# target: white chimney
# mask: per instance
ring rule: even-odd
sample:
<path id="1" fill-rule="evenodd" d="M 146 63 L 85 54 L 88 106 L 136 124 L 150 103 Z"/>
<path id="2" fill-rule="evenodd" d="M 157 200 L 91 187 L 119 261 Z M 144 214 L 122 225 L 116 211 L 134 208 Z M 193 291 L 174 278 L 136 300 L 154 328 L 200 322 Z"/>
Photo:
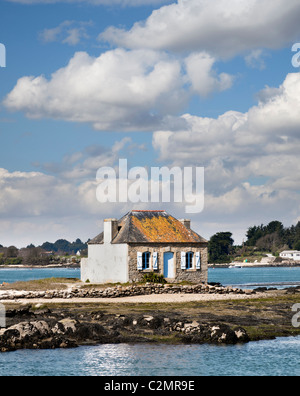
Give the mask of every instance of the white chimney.
<path id="1" fill-rule="evenodd" d="M 187 219 L 181 219 L 179 220 L 187 229 L 191 229 L 191 220 Z"/>
<path id="2" fill-rule="evenodd" d="M 104 240 L 103 238 L 104 243 L 111 243 L 113 239 L 114 239 L 118 232 L 118 220 L 116 219 L 105 219 L 104 222 Z"/>

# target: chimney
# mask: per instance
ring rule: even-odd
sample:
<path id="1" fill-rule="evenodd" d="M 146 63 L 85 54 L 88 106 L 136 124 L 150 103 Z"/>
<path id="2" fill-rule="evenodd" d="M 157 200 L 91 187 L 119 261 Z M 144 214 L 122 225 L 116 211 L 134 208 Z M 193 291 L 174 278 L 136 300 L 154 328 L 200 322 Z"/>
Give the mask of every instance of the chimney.
<path id="1" fill-rule="evenodd" d="M 113 239 L 114 239 L 118 232 L 118 220 L 116 219 L 105 219 L 104 222 L 104 243 L 111 243 Z"/>
<path id="2" fill-rule="evenodd" d="M 187 219 L 180 219 L 179 221 L 188 229 L 190 230 L 191 228 L 191 220 Z"/>

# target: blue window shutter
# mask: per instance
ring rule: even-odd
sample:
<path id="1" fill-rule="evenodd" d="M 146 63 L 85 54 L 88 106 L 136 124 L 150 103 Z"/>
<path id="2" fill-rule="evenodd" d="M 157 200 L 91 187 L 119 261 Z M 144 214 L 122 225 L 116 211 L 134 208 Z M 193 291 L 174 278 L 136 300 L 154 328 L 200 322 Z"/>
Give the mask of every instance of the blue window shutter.
<path id="1" fill-rule="evenodd" d="M 201 256 L 200 252 L 196 252 L 196 269 L 199 270 L 201 269 Z"/>
<path id="2" fill-rule="evenodd" d="M 185 270 L 186 268 L 186 254 L 185 252 L 181 252 L 181 270 Z"/>
<path id="3" fill-rule="evenodd" d="M 153 270 L 158 270 L 158 254 L 157 252 L 153 252 Z"/>
<path id="4" fill-rule="evenodd" d="M 137 269 L 138 271 L 142 271 L 143 269 L 142 258 L 142 254 L 141 252 L 137 252 Z"/>

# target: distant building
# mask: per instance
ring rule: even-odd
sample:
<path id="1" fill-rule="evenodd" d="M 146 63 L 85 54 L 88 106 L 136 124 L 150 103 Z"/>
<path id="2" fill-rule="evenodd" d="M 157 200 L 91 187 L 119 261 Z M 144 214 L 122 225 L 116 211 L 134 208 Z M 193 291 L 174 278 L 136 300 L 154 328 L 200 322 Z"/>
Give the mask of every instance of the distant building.
<path id="1" fill-rule="evenodd" d="M 280 257 L 283 259 L 288 259 L 296 261 L 300 261 L 300 251 L 292 250 L 288 251 L 284 251 L 280 253 Z"/>
<path id="2" fill-rule="evenodd" d="M 88 280 L 92 283 L 140 282 L 146 272 L 161 274 L 169 281 L 176 281 L 207 282 L 208 260 L 207 248 L 208 242 L 195 232 L 191 230 L 190 220 L 177 220 L 164 211 L 131 211 L 119 220 L 113 219 L 104 219 L 104 231 L 88 243 L 88 259 L 81 259 L 81 278 L 84 283 Z"/>

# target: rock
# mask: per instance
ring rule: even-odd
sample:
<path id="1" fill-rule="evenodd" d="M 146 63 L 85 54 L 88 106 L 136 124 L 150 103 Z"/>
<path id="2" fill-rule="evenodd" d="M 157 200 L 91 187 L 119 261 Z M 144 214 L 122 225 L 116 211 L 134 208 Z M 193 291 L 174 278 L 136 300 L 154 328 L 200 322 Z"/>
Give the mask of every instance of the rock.
<path id="1" fill-rule="evenodd" d="M 239 341 L 238 340 L 236 333 L 228 326 L 223 324 L 221 325 L 215 326 L 211 328 L 211 340 L 212 342 L 228 344 L 235 344 Z"/>
<path id="2" fill-rule="evenodd" d="M 233 330 L 237 338 L 237 341 L 240 343 L 246 343 L 250 341 L 250 339 L 245 329 L 241 328 L 242 327 L 238 327 L 234 329 Z"/>

